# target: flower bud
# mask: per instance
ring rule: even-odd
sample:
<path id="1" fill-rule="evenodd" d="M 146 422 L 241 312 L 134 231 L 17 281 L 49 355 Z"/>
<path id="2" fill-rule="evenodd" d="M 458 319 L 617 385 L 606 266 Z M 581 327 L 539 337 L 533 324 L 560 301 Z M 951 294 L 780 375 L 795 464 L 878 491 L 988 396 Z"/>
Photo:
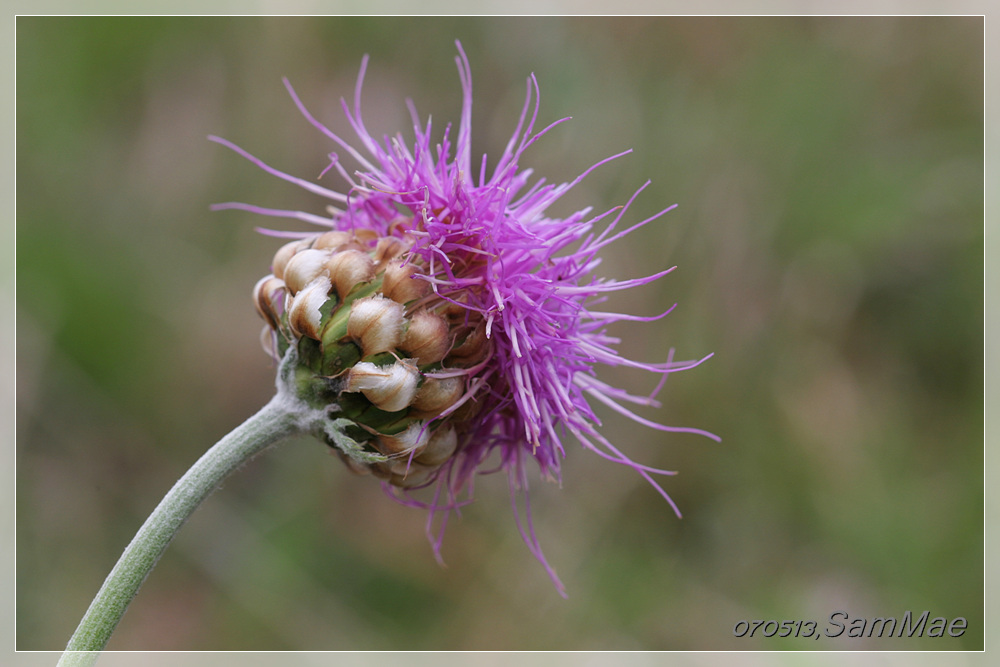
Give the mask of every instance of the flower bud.
<path id="1" fill-rule="evenodd" d="M 417 368 L 406 359 L 387 366 L 379 367 L 369 362 L 359 362 L 348 372 L 346 392 L 361 391 L 376 407 L 387 412 L 394 412 L 402 410 L 410 404 L 416 393 L 419 376 Z"/>
<path id="2" fill-rule="evenodd" d="M 594 274 L 601 248 L 667 213 L 669 207 L 622 231 L 614 230 L 635 197 L 616 209 L 592 216 L 589 207 L 563 218 L 549 217 L 548 208 L 579 181 L 549 185 L 518 165 L 523 149 L 540 135 L 524 129 L 527 111 L 537 99 L 537 86 L 529 86 L 526 106 L 500 161 L 483 159 L 482 166 L 470 175 L 468 144 L 472 88 L 469 62 L 459 46 L 458 66 L 463 90 L 457 147 L 436 141 L 417 123 L 411 149 L 401 135 L 383 142 L 369 133 L 361 119 L 360 103 L 345 108 L 350 127 L 375 158 L 367 160 L 354 148 L 319 125 L 292 92 L 304 116 L 363 165 L 355 179 L 331 152 L 330 161 L 347 183 L 347 192 L 328 191 L 267 166 L 242 149 L 218 139 L 270 173 L 327 197 L 327 216 L 238 204 L 218 206 L 317 222 L 322 228 L 282 247 L 274 257 L 272 272 L 254 291 L 255 304 L 274 332 L 271 348 L 282 357 L 278 388 L 294 393 L 302 403 L 302 420 L 356 471 L 372 473 L 390 485 L 407 489 L 437 483 L 428 506 L 434 518 L 445 518 L 465 502 L 459 499 L 483 466 L 507 472 L 512 493 L 522 486 L 528 462 L 534 460 L 545 477 L 558 476 L 564 438 L 573 435 L 587 448 L 640 472 L 673 505 L 646 468 L 625 456 L 600 434 L 592 400 L 648 426 L 666 431 L 698 431 L 656 424 L 626 409 L 625 404 L 656 405 L 652 397 L 636 396 L 596 379 L 596 366 L 634 367 L 662 376 L 702 362 L 634 362 L 622 355 L 604 328 L 618 321 L 657 319 L 588 310 L 612 291 L 650 283 L 670 271 L 624 281 L 605 280 Z M 522 524 L 518 502 L 513 502 L 522 536 L 561 588 L 552 568 L 543 560 L 533 528 Z M 401 494 L 406 504 L 422 504 Z"/>
<path id="3" fill-rule="evenodd" d="M 370 281 L 375 278 L 375 267 L 372 258 L 366 253 L 356 249 L 346 249 L 336 253 L 327 261 L 326 266 L 337 293 L 343 300 L 357 284 Z"/>
<path id="4" fill-rule="evenodd" d="M 295 254 L 287 263 L 284 269 L 283 278 L 291 294 L 294 295 L 321 275 L 327 275 L 327 262 L 329 258 L 329 253 L 323 250 L 311 249 L 304 249 Z"/>
<path id="5" fill-rule="evenodd" d="M 395 261 L 390 261 L 386 267 L 383 279 L 382 291 L 384 295 L 400 303 L 405 304 L 428 294 L 431 290 L 431 285 L 427 281 L 411 277 L 419 270 L 411 263 L 401 264 Z"/>
<path id="6" fill-rule="evenodd" d="M 440 316 L 421 309 L 412 315 L 408 329 L 399 347 L 410 356 L 416 359 L 416 363 L 421 366 L 441 361 L 447 354 L 451 345 L 451 340 L 448 323 Z"/>
<path id="7" fill-rule="evenodd" d="M 392 350 L 397 347 L 402 336 L 402 328 L 404 309 L 402 305 L 380 295 L 359 299 L 352 304 L 346 333 L 361 345 L 363 357 Z"/>
<path id="8" fill-rule="evenodd" d="M 300 336 L 304 335 L 317 340 L 320 340 L 320 328 L 322 316 L 319 308 L 324 305 L 328 299 L 331 286 L 329 278 L 324 275 L 317 278 L 303 289 L 297 293 L 290 303 L 288 314 L 288 320 L 293 332 Z"/>

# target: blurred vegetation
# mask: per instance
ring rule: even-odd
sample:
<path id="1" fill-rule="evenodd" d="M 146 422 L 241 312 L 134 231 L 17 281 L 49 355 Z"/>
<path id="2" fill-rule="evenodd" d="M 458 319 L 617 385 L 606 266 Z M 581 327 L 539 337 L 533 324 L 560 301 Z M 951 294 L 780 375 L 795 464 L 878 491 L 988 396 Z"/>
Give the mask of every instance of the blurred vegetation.
<path id="1" fill-rule="evenodd" d="M 248 292 L 278 245 L 251 230 L 265 221 L 237 212 L 208 213 L 209 203 L 230 200 L 315 211 L 322 204 L 204 139 L 209 133 L 227 137 L 279 168 L 306 177 L 320 173 L 331 146 L 298 115 L 279 81 L 287 75 L 312 111 L 347 136 L 337 100 L 351 95 L 362 54 L 372 55 L 363 99 L 370 130 L 408 129 L 405 96 L 442 131 L 461 104 L 453 41 L 460 38 L 473 64 L 475 153 L 499 153 L 513 128 L 530 71 L 541 83 L 541 123 L 574 116 L 533 148 L 525 160 L 549 180 L 567 180 L 606 155 L 631 147 L 635 152 L 594 173 L 557 212 L 621 204 L 647 177 L 653 182 L 628 215 L 634 222 L 676 201 L 681 207 L 612 248 L 603 267 L 608 277 L 636 277 L 676 264 L 679 270 L 653 286 L 615 297 L 614 308 L 646 315 L 680 304 L 663 322 L 616 329 L 636 359 L 716 355 L 699 369 L 673 376 L 650 419 L 716 431 L 723 442 L 655 432 L 610 415 L 603 431 L 638 461 L 680 471 L 663 484 L 686 515 L 678 521 L 656 492 L 634 474 L 571 447 L 561 488 L 539 482 L 531 488 L 536 530 L 571 596 L 561 600 L 516 534 L 502 475 L 481 478 L 476 501 L 448 526 L 442 569 L 426 544 L 423 513 L 390 502 L 371 479 L 353 477 L 315 441 L 295 441 L 243 468 L 187 524 L 131 607 L 110 649 L 977 649 L 983 647 L 983 20 L 979 18 L 637 18 L 631 19 L 18 18 L 17 25 L 17 294 L 18 300 L 17 649 L 60 649 L 125 544 L 168 487 L 201 452 L 266 401 L 274 385 Z M 816 619 L 844 609 L 853 617 L 900 616 L 907 610 L 970 620 L 963 638 L 930 640 L 735 639 L 732 626 L 741 619 Z M 609 371 L 601 377 L 642 393 L 656 383 L 640 374 Z"/>

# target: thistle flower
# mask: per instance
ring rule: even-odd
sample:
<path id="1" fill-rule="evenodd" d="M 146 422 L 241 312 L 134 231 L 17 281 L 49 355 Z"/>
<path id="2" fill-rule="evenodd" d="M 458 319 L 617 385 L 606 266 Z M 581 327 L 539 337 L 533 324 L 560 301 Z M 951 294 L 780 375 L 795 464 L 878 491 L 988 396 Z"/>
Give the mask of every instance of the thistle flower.
<path id="1" fill-rule="evenodd" d="M 352 107 L 342 100 L 343 109 L 359 143 L 358 149 L 314 119 L 286 80 L 285 85 L 303 117 L 360 166 L 351 173 L 334 152 L 321 176 L 334 169 L 345 183 L 337 190 L 282 173 L 224 139 L 212 137 L 270 173 L 329 200 L 325 215 L 231 203 L 214 206 L 315 223 L 323 231 L 296 233 L 262 230 L 274 236 L 293 238 L 275 254 L 270 273 L 256 284 L 253 301 L 264 320 L 264 348 L 278 359 L 292 348 L 314 404 L 328 405 L 341 431 L 323 436 L 354 471 L 375 474 L 399 501 L 429 508 L 428 533 L 437 556 L 448 514 L 458 508 L 472 478 L 494 453 L 507 476 L 518 530 L 562 592 L 561 584 L 542 554 L 527 504 L 523 523 L 515 491 L 527 491 L 529 462 L 534 462 L 544 479 L 558 480 L 567 434 L 600 456 L 632 468 L 655 487 L 679 515 L 676 506 L 652 476 L 675 474 L 635 463 L 599 433 L 591 399 L 653 429 L 714 435 L 695 429 L 664 426 L 634 414 L 625 404 L 656 406 L 655 396 L 637 396 L 602 382 L 594 372 L 599 365 L 636 367 L 663 377 L 705 361 L 646 363 L 621 357 L 606 327 L 622 320 L 651 321 L 663 316 L 645 317 L 593 310 L 608 293 L 651 283 L 674 269 L 626 281 L 596 278 L 601 249 L 668 212 L 673 206 L 620 231 L 618 225 L 642 186 L 625 205 L 594 216 L 589 207 L 563 218 L 548 217 L 547 209 L 595 168 L 625 153 L 602 160 L 569 183 L 549 184 L 519 166 L 528 149 L 565 118 L 537 131 L 539 88 L 533 75 L 528 78 L 526 100 L 510 140 L 491 172 L 485 156 L 475 171 L 471 161 L 472 82 L 469 62 L 459 44 L 457 62 L 463 96 L 456 136 L 449 125 L 435 145 L 430 121 L 422 125 L 411 103 L 414 140 L 409 146 L 401 134 L 377 140 L 364 128 L 360 99 L 367 59 L 363 60 Z M 416 501 L 409 490 L 429 486 L 435 489 L 430 502 Z"/>

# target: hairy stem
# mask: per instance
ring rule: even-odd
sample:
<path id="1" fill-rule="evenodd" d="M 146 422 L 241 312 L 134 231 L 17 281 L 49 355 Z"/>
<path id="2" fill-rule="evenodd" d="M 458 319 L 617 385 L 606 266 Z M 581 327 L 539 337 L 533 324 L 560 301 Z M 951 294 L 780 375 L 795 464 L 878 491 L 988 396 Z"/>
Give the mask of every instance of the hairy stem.
<path id="1" fill-rule="evenodd" d="M 178 481 L 151 514 L 127 547 L 94 599 L 68 644 L 58 666 L 88 666 L 94 664 L 141 586 L 176 533 L 206 497 L 232 472 L 269 446 L 290 435 L 310 430 L 317 415 L 299 400 L 285 381 L 295 360 L 293 352 L 285 358 L 279 371 L 278 392 L 268 404 L 207 451 Z"/>

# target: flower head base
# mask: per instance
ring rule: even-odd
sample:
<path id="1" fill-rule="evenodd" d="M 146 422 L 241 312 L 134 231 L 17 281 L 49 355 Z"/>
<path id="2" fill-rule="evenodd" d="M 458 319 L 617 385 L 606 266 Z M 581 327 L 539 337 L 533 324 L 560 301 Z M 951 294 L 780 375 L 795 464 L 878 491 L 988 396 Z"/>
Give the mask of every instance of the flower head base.
<path id="1" fill-rule="evenodd" d="M 606 293 L 650 283 L 673 269 L 633 280 L 601 280 L 594 275 L 602 248 L 666 213 L 669 208 L 624 230 L 616 229 L 629 204 L 594 216 L 588 208 L 561 219 L 548 217 L 546 210 L 592 170 L 617 156 L 603 160 L 568 184 L 531 183 L 531 170 L 518 168 L 524 152 L 561 120 L 536 132 L 538 86 L 532 75 L 518 125 L 492 172 L 488 173 L 485 156 L 477 172 L 471 168 L 471 76 L 467 60 L 459 45 L 458 67 L 464 93 L 461 116 L 454 144 L 448 127 L 438 145 L 432 142 L 430 121 L 422 127 L 412 106 L 415 140 L 410 149 L 401 135 L 377 141 L 364 129 L 359 98 L 366 60 L 362 64 L 353 109 L 343 102 L 344 110 L 366 156 L 314 119 L 288 85 L 291 96 L 305 118 L 361 166 L 351 174 L 331 152 L 329 165 L 347 182 L 346 194 L 277 171 L 225 140 L 212 137 L 269 172 L 330 200 L 326 216 L 232 203 L 215 206 L 308 221 L 329 231 L 306 234 L 268 233 L 295 238 L 276 253 L 270 274 L 257 283 L 253 298 L 265 322 L 265 348 L 277 356 L 293 345 L 317 401 L 336 405 L 337 417 L 351 421 L 345 434 L 368 453 L 362 458 L 342 454 L 353 470 L 377 474 L 405 502 L 431 508 L 428 530 L 437 552 L 445 520 L 433 534 L 432 519 L 459 507 L 459 495 L 490 456 L 496 454 L 513 490 L 528 488 L 527 462 L 533 459 L 546 479 L 558 479 L 566 434 L 602 456 L 635 469 L 670 500 L 651 475 L 674 473 L 634 463 L 598 432 L 590 398 L 642 424 L 666 431 L 707 432 L 655 424 L 631 412 L 624 404 L 657 405 L 653 397 L 636 396 L 598 381 L 593 370 L 599 364 L 640 368 L 664 376 L 702 362 L 643 363 L 619 356 L 605 328 L 616 321 L 658 319 L 591 310 Z M 518 527 L 532 551 L 545 563 L 529 520 L 523 525 L 513 496 Z M 431 485 L 438 489 L 429 503 L 417 503 L 405 489 Z"/>

